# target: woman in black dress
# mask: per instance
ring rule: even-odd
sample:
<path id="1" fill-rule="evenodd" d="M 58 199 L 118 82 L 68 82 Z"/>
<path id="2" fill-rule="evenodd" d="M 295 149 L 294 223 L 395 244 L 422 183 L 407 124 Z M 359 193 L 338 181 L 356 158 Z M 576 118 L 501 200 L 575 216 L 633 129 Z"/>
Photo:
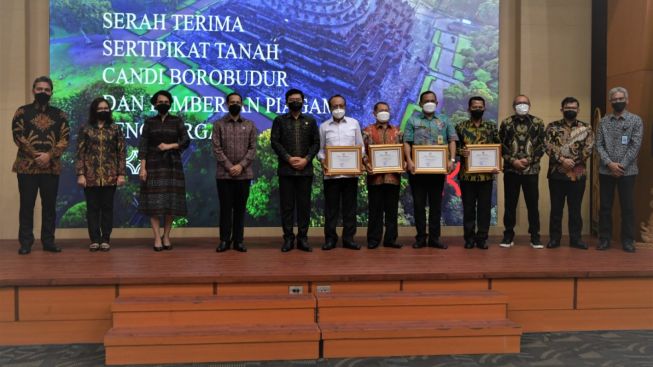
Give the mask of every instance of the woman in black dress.
<path id="1" fill-rule="evenodd" d="M 186 128 L 181 118 L 168 114 L 172 100 L 171 94 L 163 89 L 155 93 L 150 101 L 158 112 L 157 116 L 149 118 L 144 123 L 139 144 L 139 149 L 141 189 L 140 193 L 139 212 L 149 215 L 154 237 L 154 251 L 171 250 L 170 233 L 174 216 L 185 216 L 187 212 L 185 197 L 185 181 L 181 157 L 181 151 L 189 146 L 190 142 Z M 164 227 L 163 234 L 160 233 L 160 216 L 164 217 Z"/>

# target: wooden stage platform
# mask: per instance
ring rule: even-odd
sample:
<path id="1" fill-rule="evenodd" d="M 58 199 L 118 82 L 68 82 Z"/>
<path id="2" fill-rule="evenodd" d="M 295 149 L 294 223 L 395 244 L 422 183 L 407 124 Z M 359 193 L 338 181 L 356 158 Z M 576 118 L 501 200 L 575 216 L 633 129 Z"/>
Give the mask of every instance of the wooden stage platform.
<path id="1" fill-rule="evenodd" d="M 216 240 L 203 238 L 173 239 L 173 251 L 153 252 L 150 239 L 115 239 L 110 252 L 88 252 L 86 241 L 74 240 L 58 241 L 65 251 L 58 254 L 46 253 L 36 244 L 30 256 L 17 255 L 17 241 L 0 241 L 0 345 L 79 343 L 105 343 L 108 364 L 256 360 L 406 354 L 518 352 L 520 332 L 620 329 L 653 329 L 653 249 L 641 248 L 634 255 L 617 248 L 596 252 L 594 240 L 587 251 L 566 247 L 537 250 L 529 248 L 527 238 L 518 238 L 515 248 L 499 248 L 497 238 L 491 239 L 489 250 L 464 249 L 461 237 L 444 239 L 450 249 L 411 249 L 412 238 L 401 238 L 402 249 L 349 250 L 340 248 L 330 251 L 319 250 L 320 238 L 310 238 L 314 252 L 280 252 L 280 238 L 259 238 L 248 241 L 248 253 L 215 253 Z M 454 348 L 463 336 L 479 349 Z"/>

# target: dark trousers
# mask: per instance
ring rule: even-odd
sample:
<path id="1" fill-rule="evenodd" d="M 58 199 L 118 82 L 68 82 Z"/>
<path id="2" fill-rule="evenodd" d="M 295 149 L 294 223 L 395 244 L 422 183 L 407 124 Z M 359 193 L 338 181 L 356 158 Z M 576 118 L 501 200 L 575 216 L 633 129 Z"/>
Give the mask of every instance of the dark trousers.
<path id="1" fill-rule="evenodd" d="M 238 243 L 242 243 L 244 238 L 244 221 L 246 206 L 250 189 L 250 180 L 240 180 L 216 179 L 220 209 L 219 231 L 220 241 Z"/>
<path id="2" fill-rule="evenodd" d="M 17 174 L 20 199 L 19 222 L 19 231 L 18 238 L 21 246 L 31 246 L 34 242 L 33 226 L 34 218 L 34 207 L 37 195 L 40 193 L 42 209 L 41 243 L 45 247 L 54 246 L 55 237 L 56 207 L 56 203 L 59 181 L 59 175 L 43 174 Z"/>
<path id="3" fill-rule="evenodd" d="M 383 228 L 385 223 L 385 236 L 383 240 L 383 244 L 395 244 L 398 234 L 398 205 L 400 185 L 384 184 L 380 185 L 368 185 L 368 219 L 367 244 L 377 244 L 381 243 L 383 232 Z"/>
<path id="4" fill-rule="evenodd" d="M 279 176 L 280 207 L 282 227 L 284 236 L 284 240 L 292 240 L 295 238 L 293 230 L 294 223 L 295 209 L 297 219 L 298 233 L 297 238 L 306 239 L 310 220 L 311 202 L 311 192 L 313 176 Z"/>
<path id="5" fill-rule="evenodd" d="M 92 243 L 109 243 L 113 225 L 113 209 L 114 195 L 116 190 L 116 186 L 105 186 L 103 187 L 88 187 L 84 189 L 87 206 L 87 224 L 90 239 Z"/>
<path id="6" fill-rule="evenodd" d="M 599 174 L 600 194 L 599 234 L 600 239 L 609 241 L 612 237 L 612 212 L 615 186 L 618 192 L 621 211 L 621 240 L 622 244 L 633 244 L 635 240 L 634 198 L 633 198 L 636 175 L 624 176 L 618 178 L 608 175 Z"/>
<path id="7" fill-rule="evenodd" d="M 514 229 L 516 222 L 516 210 L 521 189 L 523 191 L 528 213 L 529 231 L 532 240 L 536 239 L 539 240 L 540 222 L 538 204 L 539 198 L 538 175 L 519 175 L 514 173 L 506 172 L 504 175 L 505 206 L 504 211 L 504 236 L 510 238 L 514 238 Z"/>
<path id="8" fill-rule="evenodd" d="M 342 206 L 343 230 L 342 237 L 344 243 L 349 243 L 353 241 L 356 229 L 357 192 L 358 178 L 354 178 L 324 179 L 325 209 L 325 224 L 324 231 L 326 243 L 336 243 L 338 239 L 336 228 L 338 220 L 338 215 Z"/>
<path id="9" fill-rule="evenodd" d="M 426 241 L 427 237 L 426 228 L 426 207 L 427 201 L 429 208 L 429 241 L 438 241 L 441 233 L 441 205 L 445 176 L 442 174 L 423 174 L 409 175 L 409 182 L 413 198 L 415 227 L 417 232 L 416 240 L 420 242 Z"/>
<path id="10" fill-rule="evenodd" d="M 568 222 L 570 241 L 573 244 L 580 242 L 581 238 L 582 224 L 581 206 L 585 188 L 586 181 L 584 179 L 579 181 L 572 181 L 549 179 L 550 200 L 551 204 L 549 229 L 551 241 L 560 241 L 562 234 L 562 221 L 564 204 L 566 199 L 568 210 Z"/>
<path id="11" fill-rule="evenodd" d="M 464 238 L 466 242 L 479 241 L 487 241 L 491 217 L 491 201 L 492 197 L 493 181 L 484 181 L 480 182 L 466 181 L 461 180 L 460 185 L 462 194 Z"/>

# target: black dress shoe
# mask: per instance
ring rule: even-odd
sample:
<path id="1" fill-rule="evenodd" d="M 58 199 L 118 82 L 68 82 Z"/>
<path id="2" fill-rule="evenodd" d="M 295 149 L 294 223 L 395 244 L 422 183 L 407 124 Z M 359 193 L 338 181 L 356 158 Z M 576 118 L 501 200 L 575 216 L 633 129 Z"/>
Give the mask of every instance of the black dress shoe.
<path id="1" fill-rule="evenodd" d="M 307 252 L 312 252 L 312 249 L 308 243 L 308 240 L 305 238 L 299 238 L 297 241 L 297 248 L 302 251 Z"/>
<path id="2" fill-rule="evenodd" d="M 288 252 L 294 249 L 294 240 L 292 239 L 286 239 L 284 242 L 283 246 L 281 247 L 281 251 L 284 252 Z"/>
<path id="3" fill-rule="evenodd" d="M 469 240 L 467 241 L 465 241 L 464 248 L 467 249 L 473 249 L 475 247 L 475 243 L 473 241 Z"/>
<path id="4" fill-rule="evenodd" d="M 383 247 L 395 248 L 397 249 L 402 248 L 403 245 L 395 242 L 393 243 L 385 243 L 384 242 Z"/>
<path id="5" fill-rule="evenodd" d="M 325 242 L 327 243 L 323 244 L 321 248 L 326 251 L 334 249 L 336 246 L 335 242 Z"/>
<path id="6" fill-rule="evenodd" d="M 372 242 L 373 243 L 368 243 L 367 246 L 368 249 L 374 249 L 378 248 L 379 244 L 380 243 L 376 243 Z"/>
<path id="7" fill-rule="evenodd" d="M 626 252 L 632 253 L 636 252 L 636 249 L 633 243 L 627 243 L 623 245 L 623 250 Z"/>
<path id="8" fill-rule="evenodd" d="M 19 251 L 18 249 L 18 254 L 23 255 L 29 254 L 31 251 L 31 246 L 20 246 Z"/>
<path id="9" fill-rule="evenodd" d="M 222 252 L 227 251 L 230 247 L 230 243 L 226 241 L 221 241 L 216 249 L 216 252 Z"/>
<path id="10" fill-rule="evenodd" d="M 429 241 L 428 246 L 434 248 L 445 249 L 449 248 L 447 247 L 449 246 L 443 243 L 438 240 L 432 240 L 434 241 Z"/>
<path id="11" fill-rule="evenodd" d="M 57 253 L 61 252 L 62 250 L 61 248 L 55 245 L 51 245 L 49 246 L 45 246 L 43 247 L 43 251 Z"/>
<path id="12" fill-rule="evenodd" d="M 235 250 L 239 252 L 247 252 L 247 248 L 241 243 L 234 243 L 233 248 Z"/>
<path id="13" fill-rule="evenodd" d="M 362 247 L 358 244 L 353 242 L 344 242 L 343 244 L 343 248 L 345 248 L 353 250 L 360 250 L 361 248 Z"/>
<path id="14" fill-rule="evenodd" d="M 551 240 L 547 243 L 546 248 L 551 249 L 560 247 L 560 245 L 559 241 L 555 240 Z"/>
<path id="15" fill-rule="evenodd" d="M 476 247 L 480 249 L 487 250 L 488 248 L 487 242 L 484 240 L 480 241 L 479 240 L 476 244 Z"/>
<path id="16" fill-rule="evenodd" d="M 596 249 L 602 251 L 609 249 L 610 245 L 610 244 L 609 240 L 605 239 L 601 239 L 599 244 Z"/>
<path id="17" fill-rule="evenodd" d="M 419 240 L 414 243 L 413 243 L 412 247 L 416 249 L 422 248 L 426 247 L 426 242 L 422 240 L 423 241 L 419 241 Z"/>
<path id="18" fill-rule="evenodd" d="M 580 249 L 586 250 L 588 249 L 588 245 L 586 243 L 579 241 L 578 242 L 574 242 L 570 243 L 570 247 Z"/>

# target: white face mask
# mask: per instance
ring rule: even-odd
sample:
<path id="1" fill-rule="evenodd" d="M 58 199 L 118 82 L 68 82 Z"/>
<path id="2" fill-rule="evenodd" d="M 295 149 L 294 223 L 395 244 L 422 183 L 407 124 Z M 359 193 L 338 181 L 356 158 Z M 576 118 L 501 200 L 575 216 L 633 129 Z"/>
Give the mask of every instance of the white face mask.
<path id="1" fill-rule="evenodd" d="M 520 103 L 515 106 L 515 110 L 518 115 L 522 116 L 528 114 L 530 107 L 528 104 L 524 103 Z"/>
<path id="2" fill-rule="evenodd" d="M 377 121 L 384 123 L 388 122 L 390 118 L 390 113 L 386 111 L 381 111 L 376 114 Z"/>
<path id="3" fill-rule="evenodd" d="M 341 108 L 338 108 L 331 111 L 331 112 L 334 119 L 338 120 L 342 119 L 345 115 L 345 110 Z"/>
<path id="4" fill-rule="evenodd" d="M 426 113 L 434 113 L 436 109 L 437 105 L 436 103 L 432 102 L 426 102 L 422 107 L 423 111 Z"/>

